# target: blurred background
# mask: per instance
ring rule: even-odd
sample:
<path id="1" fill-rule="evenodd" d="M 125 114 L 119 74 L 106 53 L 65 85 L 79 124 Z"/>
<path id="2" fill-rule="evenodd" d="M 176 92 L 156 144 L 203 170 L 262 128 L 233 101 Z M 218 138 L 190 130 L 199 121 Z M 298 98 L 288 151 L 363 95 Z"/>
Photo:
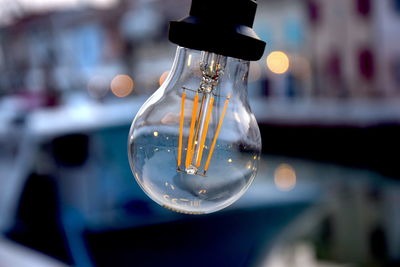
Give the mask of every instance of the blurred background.
<path id="1" fill-rule="evenodd" d="M 177 214 L 160 207 L 145 196 L 133 179 L 127 159 L 127 137 L 131 121 L 142 104 L 163 83 L 174 58 L 176 46 L 167 40 L 168 22 L 186 16 L 191 0 L 0 0 L 0 266 L 265 266 L 269 267 L 326 266 L 400 266 L 400 166 L 398 161 L 400 145 L 400 0 L 259 0 L 254 29 L 267 44 L 264 57 L 250 66 L 249 100 L 260 126 L 263 139 L 263 153 L 258 176 L 246 194 L 228 209 L 211 215 L 195 216 Z"/>

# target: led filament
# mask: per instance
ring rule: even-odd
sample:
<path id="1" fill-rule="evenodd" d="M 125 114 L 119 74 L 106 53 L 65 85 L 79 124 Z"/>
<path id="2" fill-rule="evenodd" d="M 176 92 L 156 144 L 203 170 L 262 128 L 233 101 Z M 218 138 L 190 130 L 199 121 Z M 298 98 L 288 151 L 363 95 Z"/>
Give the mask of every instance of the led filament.
<path id="1" fill-rule="evenodd" d="M 177 162 L 177 170 L 180 171 L 184 170 L 187 174 L 200 174 L 199 168 L 203 167 L 202 175 L 206 175 L 223 121 L 229 101 L 229 96 L 226 97 L 225 103 L 210 147 L 207 158 L 203 166 L 202 165 L 203 152 L 206 146 L 206 140 L 215 98 L 220 96 L 216 94 L 219 77 L 223 74 L 223 70 L 226 62 L 226 58 L 222 56 L 210 53 L 203 52 L 200 67 L 202 74 L 202 80 L 198 90 L 193 90 L 183 87 L 183 91 L 181 99 L 180 125 L 179 132 L 179 140 Z M 195 92 L 192 109 L 189 135 L 187 143 L 186 153 L 184 167 L 182 167 L 182 152 L 183 132 L 186 92 L 187 90 Z M 198 106 L 199 98 L 199 94 L 201 97 L 201 104 Z"/>

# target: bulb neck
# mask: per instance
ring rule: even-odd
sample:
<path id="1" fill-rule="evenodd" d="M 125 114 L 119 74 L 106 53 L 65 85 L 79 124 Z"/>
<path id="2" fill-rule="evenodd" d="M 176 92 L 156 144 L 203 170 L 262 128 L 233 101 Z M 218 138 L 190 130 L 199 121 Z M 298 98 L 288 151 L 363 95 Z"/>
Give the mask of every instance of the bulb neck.
<path id="1" fill-rule="evenodd" d="M 225 95 L 232 94 L 233 90 L 246 94 L 247 90 L 247 86 L 249 69 L 249 61 L 205 51 L 201 51 L 184 47 L 178 46 L 176 52 L 175 58 L 169 75 L 164 83 L 166 85 L 172 85 L 187 88 L 193 91 L 204 92 L 212 92 L 217 95 Z M 219 91 L 224 88 L 224 93 Z"/>
<path id="2" fill-rule="evenodd" d="M 221 76 L 223 75 L 226 64 L 227 58 L 224 56 L 213 53 L 203 51 L 202 54 L 200 64 L 200 69 L 202 73 L 202 80 L 200 86 L 200 90 L 207 93 L 212 92 L 217 85 Z"/>
<path id="3" fill-rule="evenodd" d="M 256 1 L 250 0 L 192 0 L 191 8 L 188 16 L 178 21 L 174 21 L 170 22 L 169 37 L 170 41 L 184 47 L 190 48 L 202 51 L 207 51 L 226 56 L 247 60 L 259 60 L 263 54 L 265 47 L 265 42 L 259 39 L 259 38 L 252 28 L 255 16 L 257 5 Z"/>

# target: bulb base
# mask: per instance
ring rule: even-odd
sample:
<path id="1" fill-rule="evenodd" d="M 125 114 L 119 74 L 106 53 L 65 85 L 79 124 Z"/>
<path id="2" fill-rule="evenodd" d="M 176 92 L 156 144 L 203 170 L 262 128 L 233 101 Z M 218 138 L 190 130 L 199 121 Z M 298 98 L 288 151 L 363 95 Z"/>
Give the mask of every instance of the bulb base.
<path id="1" fill-rule="evenodd" d="M 250 0 L 192 0 L 189 16 L 179 21 L 170 21 L 169 40 L 181 46 L 202 51 L 207 51 L 226 56 L 252 61 L 260 59 L 263 55 L 266 43 L 260 39 L 252 28 L 257 6 L 257 2 Z"/>

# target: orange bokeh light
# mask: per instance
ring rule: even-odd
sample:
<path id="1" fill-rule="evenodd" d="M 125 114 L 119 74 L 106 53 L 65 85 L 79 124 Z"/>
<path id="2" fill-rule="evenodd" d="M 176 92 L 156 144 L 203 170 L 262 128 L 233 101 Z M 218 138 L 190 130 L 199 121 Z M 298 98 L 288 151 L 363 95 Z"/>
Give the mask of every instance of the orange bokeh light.
<path id="1" fill-rule="evenodd" d="M 126 75 L 116 75 L 111 82 L 111 90 L 114 95 L 121 98 L 125 97 L 132 93 L 134 86 L 134 84 L 133 80 L 130 76 Z"/>

